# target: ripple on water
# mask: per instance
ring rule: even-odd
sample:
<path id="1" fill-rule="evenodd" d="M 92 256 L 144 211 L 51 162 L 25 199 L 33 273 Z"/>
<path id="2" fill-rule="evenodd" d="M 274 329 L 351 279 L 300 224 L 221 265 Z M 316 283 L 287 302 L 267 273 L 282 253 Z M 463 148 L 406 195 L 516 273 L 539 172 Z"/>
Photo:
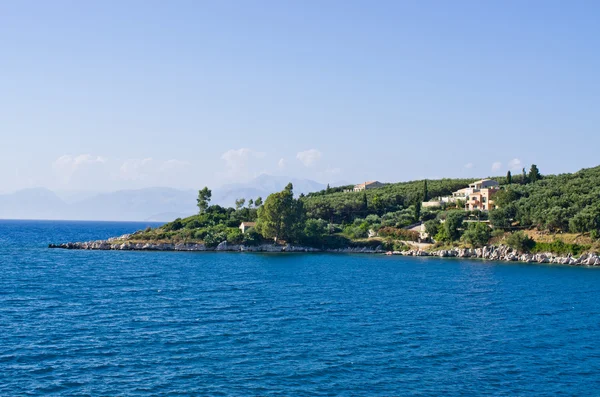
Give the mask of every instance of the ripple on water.
<path id="1" fill-rule="evenodd" d="M 38 241 L 65 241 L 104 238 L 145 227 L 139 224 L 101 223 L 97 224 L 0 222 L 0 321 L 0 395 L 258 395 L 262 396 L 297 395 L 591 395 L 599 388 L 600 352 L 597 341 L 600 336 L 600 272 L 568 267 L 528 266 L 455 260 L 350 255 L 261 255 L 51 251 L 39 246 Z"/>

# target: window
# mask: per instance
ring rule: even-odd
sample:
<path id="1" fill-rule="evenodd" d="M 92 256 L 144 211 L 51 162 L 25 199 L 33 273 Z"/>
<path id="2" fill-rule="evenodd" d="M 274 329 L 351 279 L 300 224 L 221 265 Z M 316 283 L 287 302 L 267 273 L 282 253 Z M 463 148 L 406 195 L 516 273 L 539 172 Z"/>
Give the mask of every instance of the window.
<path id="1" fill-rule="evenodd" d="M 484 195 L 482 198 L 482 203 L 485 203 L 486 202 L 486 198 Z"/>

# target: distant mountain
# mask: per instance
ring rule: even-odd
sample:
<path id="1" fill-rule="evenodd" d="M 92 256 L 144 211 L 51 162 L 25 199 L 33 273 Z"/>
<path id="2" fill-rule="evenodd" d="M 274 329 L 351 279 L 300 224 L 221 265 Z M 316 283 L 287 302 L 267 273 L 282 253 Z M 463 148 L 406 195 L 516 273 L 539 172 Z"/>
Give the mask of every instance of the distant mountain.
<path id="1" fill-rule="evenodd" d="M 304 193 L 305 194 L 325 189 L 326 185 L 317 182 L 312 180 L 262 174 L 249 182 L 243 183 L 225 185 L 218 189 L 213 190 L 213 202 L 225 206 L 233 206 L 236 199 L 243 198 L 247 200 L 251 198 L 254 199 L 260 196 L 264 199 L 271 193 L 283 190 L 286 185 L 291 182 L 294 187 L 294 193 L 297 195 Z"/>
<path id="2" fill-rule="evenodd" d="M 89 195 L 81 194 L 79 199 L 73 196 L 63 199 L 53 192 L 44 188 L 26 189 L 10 194 L 0 195 L 0 219 L 36 219 L 101 220 L 156 221 L 169 221 L 179 217 L 189 216 L 197 212 L 196 201 L 197 191 L 158 187 L 152 188 L 125 190 Z M 311 180 L 267 175 L 261 175 L 248 183 L 230 184 L 213 190 L 212 203 L 224 206 L 233 206 L 237 198 L 254 199 L 260 196 L 264 199 L 271 193 L 282 190 L 289 182 L 293 182 L 295 194 L 307 193 L 324 189 L 327 186 Z"/>
<path id="3" fill-rule="evenodd" d="M 44 188 L 32 188 L 22 190 L 9 194 L 0 195 L 0 218 L 5 219 L 64 219 L 68 211 L 68 205 L 53 192 Z"/>

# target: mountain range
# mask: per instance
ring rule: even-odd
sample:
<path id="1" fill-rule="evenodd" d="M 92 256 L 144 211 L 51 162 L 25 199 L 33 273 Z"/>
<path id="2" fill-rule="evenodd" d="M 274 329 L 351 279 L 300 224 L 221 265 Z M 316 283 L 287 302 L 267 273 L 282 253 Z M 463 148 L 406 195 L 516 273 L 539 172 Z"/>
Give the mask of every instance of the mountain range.
<path id="1" fill-rule="evenodd" d="M 122 190 L 113 192 L 81 195 L 81 199 L 73 198 L 61 198 L 57 193 L 45 188 L 33 188 L 21 190 L 13 193 L 0 195 L 0 219 L 96 220 L 133 221 L 169 221 L 179 217 L 189 216 L 197 212 L 196 203 L 197 190 L 186 190 L 158 187 L 140 189 Z M 260 196 L 264 199 L 271 193 L 282 190 L 290 181 L 293 185 L 295 194 L 306 193 L 322 190 L 327 186 L 316 181 L 263 174 L 246 183 L 229 184 L 213 190 L 211 203 L 226 206 L 233 206 L 237 198 L 254 199 Z M 337 187 L 346 183 L 336 183 Z"/>

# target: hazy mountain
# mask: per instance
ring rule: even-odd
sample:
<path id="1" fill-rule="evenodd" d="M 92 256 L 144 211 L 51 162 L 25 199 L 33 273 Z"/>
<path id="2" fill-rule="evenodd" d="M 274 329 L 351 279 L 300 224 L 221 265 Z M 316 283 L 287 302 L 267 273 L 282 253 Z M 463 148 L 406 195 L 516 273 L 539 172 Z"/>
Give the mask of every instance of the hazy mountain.
<path id="1" fill-rule="evenodd" d="M 247 200 L 251 198 L 254 199 L 260 196 L 264 199 L 270 194 L 274 192 L 281 191 L 290 181 L 294 187 L 294 192 L 297 196 L 302 193 L 306 194 L 310 192 L 318 191 L 326 188 L 326 185 L 317 182 L 312 180 L 262 174 L 249 182 L 245 183 L 231 184 L 225 185 L 218 189 L 213 190 L 213 202 L 225 206 L 233 206 L 236 199 L 243 198 Z"/>
<path id="2" fill-rule="evenodd" d="M 73 194 L 63 200 L 56 193 L 44 188 L 26 189 L 10 194 L 0 195 L 0 219 L 50 219 L 93 220 L 168 221 L 197 213 L 196 201 L 197 191 L 158 187 L 152 188 L 125 190 L 90 195 L 81 193 L 79 199 Z M 271 193 L 282 190 L 289 182 L 293 182 L 295 195 L 324 189 L 327 186 L 311 180 L 267 175 L 261 175 L 248 183 L 230 184 L 213 190 L 212 203 L 232 207 L 237 198 L 254 199 L 260 195 L 264 200 Z"/>
<path id="3" fill-rule="evenodd" d="M 68 205 L 53 192 L 44 188 L 32 188 L 22 190 L 9 194 L 0 195 L 0 218 L 7 219 L 64 219 L 67 215 Z"/>

